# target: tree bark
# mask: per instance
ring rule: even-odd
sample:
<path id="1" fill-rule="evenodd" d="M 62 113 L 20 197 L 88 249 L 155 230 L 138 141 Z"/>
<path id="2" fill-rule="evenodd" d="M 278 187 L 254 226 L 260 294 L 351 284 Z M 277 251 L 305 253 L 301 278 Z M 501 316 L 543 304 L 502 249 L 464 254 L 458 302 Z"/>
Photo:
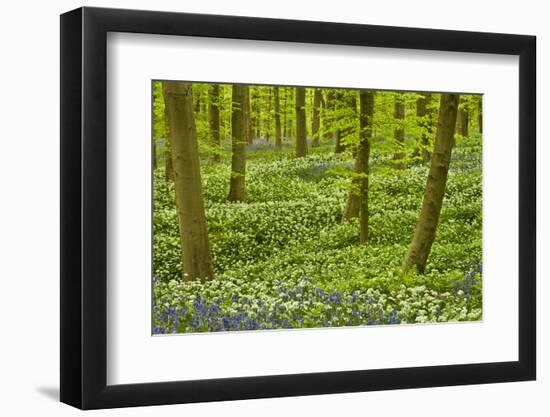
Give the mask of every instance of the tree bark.
<path id="1" fill-rule="evenodd" d="M 359 157 L 359 153 L 357 153 L 354 163 L 354 176 L 352 177 L 351 186 L 346 203 L 342 217 L 342 223 L 349 221 L 353 218 L 359 217 L 360 209 L 360 176 L 363 170 L 362 161 Z"/>
<path id="2" fill-rule="evenodd" d="M 360 165 L 362 169 L 362 177 L 359 178 L 360 184 L 360 243 L 367 243 L 369 238 L 369 171 L 370 143 L 372 139 L 372 123 L 374 112 L 374 92 L 370 90 L 363 90 L 359 92 L 360 108 L 360 140 L 356 158 L 360 161 Z"/>
<path id="3" fill-rule="evenodd" d="M 479 97 L 478 106 L 478 121 L 479 133 L 483 133 L 483 120 L 482 103 L 483 97 L 481 96 Z"/>
<path id="4" fill-rule="evenodd" d="M 282 149 L 281 126 L 280 108 L 279 97 L 279 87 L 274 87 L 274 101 L 275 123 L 275 144 L 277 149 L 280 150 Z"/>
<path id="5" fill-rule="evenodd" d="M 462 103 L 461 107 L 458 108 L 457 125 L 456 130 L 458 134 L 465 138 L 469 137 L 469 116 L 468 111 L 466 107 L 466 103 Z"/>
<path id="6" fill-rule="evenodd" d="M 163 89 L 166 115 L 170 126 L 172 151 L 172 163 L 174 171 L 174 179 L 176 195 L 176 204 L 179 222 L 183 270 L 183 281 L 199 279 L 203 281 L 213 278 L 213 266 L 210 249 L 204 208 L 198 147 L 193 109 L 193 101 L 192 84 L 176 82 L 163 82 Z"/>
<path id="7" fill-rule="evenodd" d="M 153 136 L 152 141 L 152 160 L 153 172 L 156 170 L 157 166 L 157 147 L 155 138 Z"/>
<path id="8" fill-rule="evenodd" d="M 341 141 L 343 134 L 341 127 L 335 128 L 335 153 L 341 153 L 344 151 L 344 147 Z M 343 94 L 340 90 L 334 93 L 334 102 L 333 107 L 335 112 L 338 112 L 343 106 Z M 341 115 L 337 115 L 339 116 L 334 118 L 333 122 L 338 123 L 341 121 Z"/>
<path id="9" fill-rule="evenodd" d="M 320 113 L 322 97 L 322 93 L 320 89 L 315 89 L 314 92 L 313 108 L 312 119 L 312 147 L 319 147 L 320 145 L 319 135 L 320 123 Z"/>
<path id="10" fill-rule="evenodd" d="M 266 114 L 265 121 L 265 138 L 268 143 L 271 137 L 272 128 L 271 119 L 271 88 L 269 88 L 265 97 L 265 116 Z"/>
<path id="11" fill-rule="evenodd" d="M 247 142 L 246 131 L 246 118 L 245 114 L 246 108 L 246 100 L 248 93 L 248 87 L 243 85 L 233 85 L 232 100 L 232 156 L 231 167 L 230 188 L 228 200 L 233 202 L 244 201 L 245 196 L 246 151 Z"/>
<path id="12" fill-rule="evenodd" d="M 323 115 L 323 125 L 324 137 L 327 139 L 336 139 L 336 135 L 332 126 L 334 122 L 334 104 L 335 98 L 333 90 L 327 90 L 325 104 Z"/>
<path id="13" fill-rule="evenodd" d="M 166 102 L 165 105 L 165 115 L 164 119 L 165 127 L 165 150 L 164 154 L 165 166 L 165 181 L 174 181 L 174 173 L 172 163 L 171 143 L 170 134 L 170 129 L 166 114 Z M 164 96 L 163 99 L 164 101 Z"/>
<path id="14" fill-rule="evenodd" d="M 282 140 L 286 139 L 287 137 L 287 97 L 286 90 L 284 87 L 280 90 L 280 94 L 282 94 L 282 105 L 281 109 L 282 113 L 282 122 L 281 120 L 282 128 Z"/>
<path id="15" fill-rule="evenodd" d="M 442 94 L 441 98 L 435 144 L 421 210 L 413 237 L 402 266 L 405 271 L 415 267 L 419 273 L 424 273 L 426 264 L 436 233 L 443 201 L 453 145 L 459 99 L 459 94 Z"/>
<path id="16" fill-rule="evenodd" d="M 423 150 L 423 161 L 426 163 L 430 161 L 431 157 L 431 149 L 432 147 L 431 142 L 434 137 L 435 129 L 437 122 L 437 115 L 434 108 L 432 104 L 434 96 L 430 93 L 426 93 L 426 101 L 427 105 L 426 116 L 426 129 L 427 135 L 424 139 L 425 146 Z"/>
<path id="17" fill-rule="evenodd" d="M 208 110 L 209 118 L 209 122 L 211 137 L 211 145 L 213 150 L 212 155 L 212 159 L 215 163 L 220 161 L 220 149 L 221 145 L 220 134 L 220 89 L 218 83 L 211 86 L 209 93 L 209 105 Z"/>
<path id="18" fill-rule="evenodd" d="M 288 103 L 290 107 L 288 114 L 287 121 L 287 129 L 289 139 L 295 138 L 296 130 L 296 112 L 292 105 L 293 101 L 295 104 L 295 88 L 289 88 L 287 92 L 289 97 Z"/>
<path id="19" fill-rule="evenodd" d="M 405 117 L 405 106 L 401 95 L 400 94 L 395 98 L 394 111 L 394 117 L 398 124 L 394 131 L 394 136 L 395 150 L 393 158 L 394 162 L 393 166 L 395 169 L 404 170 L 406 167 L 404 160 L 405 156 L 404 150 L 405 138 L 405 132 L 404 128 L 402 124 Z"/>
<path id="20" fill-rule="evenodd" d="M 338 115 L 335 122 L 339 124 L 339 126 L 336 131 L 335 153 L 343 153 L 347 148 L 346 143 L 343 142 L 343 139 L 355 133 L 357 128 L 357 124 L 346 124 L 346 120 L 357 120 L 357 99 L 355 93 L 351 94 L 340 91 L 336 95 L 336 108 Z M 353 149 L 354 157 L 355 155 L 355 149 Z"/>
<path id="21" fill-rule="evenodd" d="M 360 108 L 359 118 L 360 130 L 360 139 L 357 147 L 354 168 L 354 176 L 343 215 L 343 221 L 348 221 L 353 218 L 360 217 L 361 230 L 360 235 L 361 242 L 368 242 L 368 182 L 370 147 L 370 143 L 372 136 L 372 121 L 374 110 L 374 91 L 363 90 L 359 92 Z"/>
<path id="22" fill-rule="evenodd" d="M 168 181 L 173 181 L 174 177 L 172 162 L 171 152 L 170 148 L 171 146 L 168 140 L 166 141 L 165 162 L 165 180 Z"/>
<path id="23" fill-rule="evenodd" d="M 431 131 L 431 117 L 428 107 L 431 97 L 431 93 L 423 93 L 421 98 L 418 98 L 416 102 L 416 115 L 418 119 L 418 125 L 421 130 L 417 146 L 413 155 L 416 159 L 421 157 L 424 162 L 429 161 L 430 157 L 429 146 Z"/>
<path id="24" fill-rule="evenodd" d="M 250 136 L 247 136 L 248 143 L 252 143 L 255 138 L 259 138 L 260 134 L 259 129 L 260 124 L 258 106 L 258 93 L 257 89 L 260 87 L 249 87 L 249 106 L 250 110 L 249 112 L 250 122 L 250 126 L 249 128 L 250 132 Z"/>
<path id="25" fill-rule="evenodd" d="M 250 88 L 247 86 L 245 90 L 243 113 L 244 133 L 244 137 L 247 143 L 253 143 L 253 127 L 251 113 L 250 92 Z"/>
<path id="26" fill-rule="evenodd" d="M 307 147 L 306 128 L 305 94 L 305 87 L 296 87 L 295 89 L 296 95 L 295 99 L 296 119 L 296 157 L 303 157 L 307 156 L 308 151 Z"/>
<path id="27" fill-rule="evenodd" d="M 342 153 L 345 149 L 343 145 L 342 144 L 342 133 L 341 129 L 339 129 L 336 131 L 335 138 L 335 145 L 334 152 L 337 153 Z"/>
<path id="28" fill-rule="evenodd" d="M 197 115 L 199 114 L 201 110 L 200 93 L 199 91 L 196 95 L 196 99 L 194 111 Z"/>

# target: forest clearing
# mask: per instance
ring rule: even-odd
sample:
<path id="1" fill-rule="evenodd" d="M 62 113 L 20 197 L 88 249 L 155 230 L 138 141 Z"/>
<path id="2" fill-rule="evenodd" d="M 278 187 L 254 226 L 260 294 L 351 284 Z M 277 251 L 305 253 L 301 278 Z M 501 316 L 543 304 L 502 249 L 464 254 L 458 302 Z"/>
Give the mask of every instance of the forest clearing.
<path id="1" fill-rule="evenodd" d="M 316 88 L 153 81 L 153 334 L 450 322 L 482 320 L 482 95 Z"/>

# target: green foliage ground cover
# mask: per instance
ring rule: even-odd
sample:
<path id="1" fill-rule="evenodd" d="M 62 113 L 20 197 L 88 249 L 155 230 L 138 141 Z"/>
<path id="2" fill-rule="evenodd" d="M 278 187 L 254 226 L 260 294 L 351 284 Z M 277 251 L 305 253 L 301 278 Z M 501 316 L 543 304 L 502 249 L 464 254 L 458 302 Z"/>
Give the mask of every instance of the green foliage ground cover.
<path id="1" fill-rule="evenodd" d="M 402 171 L 392 169 L 386 159 L 373 157 L 371 161 L 370 190 L 370 241 L 368 245 L 359 245 L 359 222 L 342 223 L 341 218 L 349 189 L 353 160 L 351 153 L 334 154 L 332 146 L 327 145 L 313 150 L 307 158 L 295 159 L 290 151 L 281 153 L 271 149 L 252 146 L 248 154 L 245 203 L 226 203 L 230 171 L 229 162 L 216 164 L 204 162 L 201 169 L 208 227 L 216 275 L 214 280 L 206 283 L 182 281 L 179 235 L 173 185 L 165 180 L 161 168 L 154 174 L 154 332 L 158 333 L 408 323 L 480 320 L 482 313 L 481 285 L 481 231 L 482 214 L 481 147 L 478 139 L 461 140 L 454 151 L 440 223 L 425 274 L 402 274 L 400 267 L 415 227 L 427 176 L 427 166 L 419 162 Z"/>

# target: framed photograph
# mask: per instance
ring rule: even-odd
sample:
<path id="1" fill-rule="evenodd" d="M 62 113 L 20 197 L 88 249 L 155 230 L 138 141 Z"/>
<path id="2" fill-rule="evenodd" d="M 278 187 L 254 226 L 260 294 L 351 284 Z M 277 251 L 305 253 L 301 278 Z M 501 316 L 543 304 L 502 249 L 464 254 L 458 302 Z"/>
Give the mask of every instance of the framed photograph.
<path id="1" fill-rule="evenodd" d="M 518 35 L 84 7 L 61 15 L 61 401 L 82 409 L 104 408 L 534 380 L 536 375 L 535 258 L 536 237 L 535 146 L 535 37 Z"/>

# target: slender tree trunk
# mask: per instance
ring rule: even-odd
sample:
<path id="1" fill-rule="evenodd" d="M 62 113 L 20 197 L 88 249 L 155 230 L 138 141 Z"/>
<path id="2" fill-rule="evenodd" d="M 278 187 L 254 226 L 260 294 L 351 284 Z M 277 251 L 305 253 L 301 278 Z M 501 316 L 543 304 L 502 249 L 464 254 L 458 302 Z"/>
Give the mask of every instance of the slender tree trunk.
<path id="1" fill-rule="evenodd" d="M 368 182 L 370 147 L 370 143 L 372 136 L 372 121 L 374 109 L 374 91 L 365 90 L 359 92 L 360 108 L 359 118 L 360 132 L 360 140 L 356 151 L 356 155 L 354 167 L 354 176 L 343 215 L 343 221 L 348 221 L 353 218 L 360 217 L 361 230 L 360 237 L 362 243 L 368 240 Z"/>
<path id="2" fill-rule="evenodd" d="M 307 156 L 308 151 L 307 147 L 306 128 L 307 128 L 306 123 L 305 98 L 305 87 L 295 87 L 296 96 L 295 100 L 296 112 L 296 157 L 303 157 Z"/>
<path id="3" fill-rule="evenodd" d="M 265 112 L 266 116 L 265 121 L 265 134 L 266 142 L 268 142 L 268 144 L 271 137 L 271 129 L 272 131 L 271 124 L 271 88 L 268 88 L 267 94 L 265 98 Z"/>
<path id="4" fill-rule="evenodd" d="M 344 151 L 344 147 L 341 141 L 343 134 L 341 127 L 337 127 L 335 130 L 335 153 L 341 153 Z M 343 107 L 343 95 L 341 91 L 337 91 L 334 95 L 334 111 L 337 112 Z M 341 116 L 339 115 L 334 117 L 334 122 L 339 123 L 341 120 Z"/>
<path id="5" fill-rule="evenodd" d="M 417 146 L 412 157 L 418 158 L 422 157 L 423 162 L 429 161 L 430 156 L 429 147 L 431 128 L 431 118 L 427 106 L 431 98 L 431 93 L 422 93 L 423 97 L 417 99 L 416 106 L 416 115 L 418 119 L 418 125 L 421 131 Z"/>
<path id="6" fill-rule="evenodd" d="M 201 98 L 200 91 L 198 91 L 195 98 L 195 106 L 194 110 L 196 115 L 197 115 L 200 113 L 201 109 Z"/>
<path id="7" fill-rule="evenodd" d="M 233 86 L 231 85 L 232 86 L 226 88 L 230 91 L 227 91 L 228 101 L 226 123 L 227 121 L 227 128 L 226 132 L 227 136 L 225 137 L 231 138 L 232 136 L 232 114 L 233 104 L 232 100 L 233 92 Z"/>
<path id="8" fill-rule="evenodd" d="M 346 108 L 351 112 L 351 119 L 353 122 L 346 127 L 343 132 L 343 137 L 348 137 L 354 134 L 357 134 L 358 128 L 358 123 L 355 122 L 358 118 L 357 111 L 357 95 L 354 91 L 353 94 L 348 94 L 345 101 Z M 356 156 L 357 148 L 356 146 L 352 146 L 351 149 L 354 157 Z M 344 149 L 347 149 L 349 147 L 344 145 Z"/>
<path id="9" fill-rule="evenodd" d="M 320 89 L 315 89 L 314 92 L 313 106 L 312 121 L 312 147 L 319 147 L 320 145 L 319 137 L 320 121 L 320 114 L 322 97 L 322 93 Z"/>
<path id="10" fill-rule="evenodd" d="M 421 210 L 416 226 L 415 232 L 403 263 L 404 271 L 415 267 L 419 273 L 424 273 L 427 260 L 435 238 L 445 191 L 453 144 L 459 99 L 459 94 L 442 94 L 440 104 L 439 116 L 434 149 L 429 172 Z"/>
<path id="11" fill-rule="evenodd" d="M 224 103 L 224 87 L 220 87 L 220 96 L 218 110 L 219 108 L 220 122 L 219 128 L 220 134 L 220 150 L 222 150 L 222 140 L 226 137 L 227 125 L 226 119 L 223 117 L 224 113 L 223 109 Z"/>
<path id="12" fill-rule="evenodd" d="M 395 161 L 393 165 L 395 169 L 404 170 L 406 167 L 404 160 L 405 156 L 404 150 L 405 140 L 405 132 L 404 128 L 402 124 L 404 120 L 405 116 L 405 106 L 401 94 L 395 97 L 394 112 L 394 117 L 399 125 L 395 128 L 394 135 L 395 145 L 396 149 L 394 153 L 393 160 Z"/>
<path id="13" fill-rule="evenodd" d="M 426 114 L 426 135 L 423 139 L 424 148 L 422 157 L 424 162 L 427 163 L 431 160 L 431 141 L 433 140 L 435 129 L 437 122 L 436 118 L 437 116 L 433 106 L 431 104 L 433 100 L 433 96 L 430 92 L 425 94 L 426 98 L 427 107 Z"/>
<path id="14" fill-rule="evenodd" d="M 153 172 L 156 170 L 157 166 L 157 147 L 156 140 L 153 136 L 152 141 L 152 160 Z"/>
<path id="15" fill-rule="evenodd" d="M 248 87 L 241 85 L 233 85 L 232 102 L 232 156 L 231 167 L 230 188 L 228 200 L 233 202 L 240 201 L 244 201 L 245 195 L 246 150 L 247 143 L 246 132 L 246 118 L 245 114 L 247 93 Z"/>
<path id="16" fill-rule="evenodd" d="M 351 182 L 351 186 L 346 203 L 342 217 L 342 223 L 349 221 L 353 218 L 359 217 L 360 209 L 360 196 L 361 188 L 360 190 L 361 183 L 360 179 L 363 171 L 363 161 L 359 158 L 357 152 L 354 164 L 354 174 L 353 178 Z"/>
<path id="17" fill-rule="evenodd" d="M 295 105 L 293 110 L 292 104 L 293 100 L 295 104 L 295 88 L 290 88 L 287 93 L 288 93 L 289 97 L 289 106 L 290 106 L 287 123 L 287 127 L 289 138 L 295 138 L 296 132 L 296 117 Z"/>
<path id="18" fill-rule="evenodd" d="M 287 97 L 286 90 L 287 89 L 283 88 L 279 91 L 282 95 L 282 108 L 281 106 L 282 114 L 282 138 L 283 140 L 288 137 L 287 136 L 287 107 L 286 102 L 287 104 Z"/>
<path id="19" fill-rule="evenodd" d="M 345 150 L 343 145 L 342 144 L 342 137 L 343 135 L 341 129 L 337 129 L 335 137 L 336 141 L 335 142 L 335 148 L 334 152 L 337 153 L 341 153 Z"/>
<path id="20" fill-rule="evenodd" d="M 214 162 L 220 162 L 220 149 L 221 145 L 220 136 L 220 91 L 218 83 L 211 86 L 209 93 L 209 105 L 208 109 L 209 119 L 210 132 L 212 141 L 211 145 L 213 149 L 212 158 Z"/>
<path id="21" fill-rule="evenodd" d="M 326 94 L 325 107 L 324 106 L 323 119 L 324 135 L 325 139 L 330 139 L 335 138 L 334 133 L 334 129 L 330 128 L 333 123 L 334 100 L 334 93 L 332 90 L 328 90 Z"/>
<path id="22" fill-rule="evenodd" d="M 253 130 L 251 113 L 250 94 L 250 88 L 247 86 L 245 90 L 244 103 L 243 121 L 244 125 L 244 137 L 247 143 L 253 143 Z"/>
<path id="23" fill-rule="evenodd" d="M 355 120 L 357 115 L 356 111 L 357 103 L 355 94 L 344 93 L 340 91 L 336 93 L 336 108 L 338 111 L 338 116 L 336 122 L 340 124 L 336 131 L 335 153 L 339 153 L 344 152 L 347 148 L 346 144 L 343 141 L 343 139 L 354 133 L 357 129 L 357 125 L 342 126 L 342 123 L 348 118 Z M 346 113 L 349 111 L 353 112 L 353 116 Z"/>
<path id="24" fill-rule="evenodd" d="M 367 243 L 369 238 L 369 170 L 370 148 L 370 143 L 372 139 L 372 124 L 374 112 L 374 92 L 370 90 L 363 90 L 359 92 L 360 108 L 360 140 L 356 158 L 361 161 L 361 166 L 363 175 L 360 179 L 360 243 Z"/>
<path id="25" fill-rule="evenodd" d="M 466 107 L 466 103 L 462 103 L 461 108 L 460 106 L 458 110 L 456 130 L 458 134 L 465 138 L 469 137 L 469 116 L 468 111 Z"/>
<path id="26" fill-rule="evenodd" d="M 163 91 L 166 105 L 165 110 L 170 126 L 175 189 L 176 193 L 176 204 L 179 220 L 183 270 L 183 280 L 194 280 L 198 278 L 203 281 L 213 278 L 213 266 L 210 249 L 204 208 L 198 147 L 193 109 L 193 101 L 192 84 L 176 82 L 163 82 Z"/>
<path id="27" fill-rule="evenodd" d="M 279 87 L 274 87 L 274 101 L 275 123 L 275 143 L 278 150 L 282 150 L 281 127 L 280 109 L 279 100 Z"/>
<path id="28" fill-rule="evenodd" d="M 483 96 L 481 96 L 479 97 L 478 106 L 478 121 L 479 133 L 483 133 L 483 119 L 482 104 Z"/>
<path id="29" fill-rule="evenodd" d="M 257 110 L 257 87 L 249 87 L 249 94 L 250 98 L 249 102 L 250 110 L 250 134 L 247 138 L 248 143 L 252 143 L 254 139 L 259 137 L 259 113 Z"/>

